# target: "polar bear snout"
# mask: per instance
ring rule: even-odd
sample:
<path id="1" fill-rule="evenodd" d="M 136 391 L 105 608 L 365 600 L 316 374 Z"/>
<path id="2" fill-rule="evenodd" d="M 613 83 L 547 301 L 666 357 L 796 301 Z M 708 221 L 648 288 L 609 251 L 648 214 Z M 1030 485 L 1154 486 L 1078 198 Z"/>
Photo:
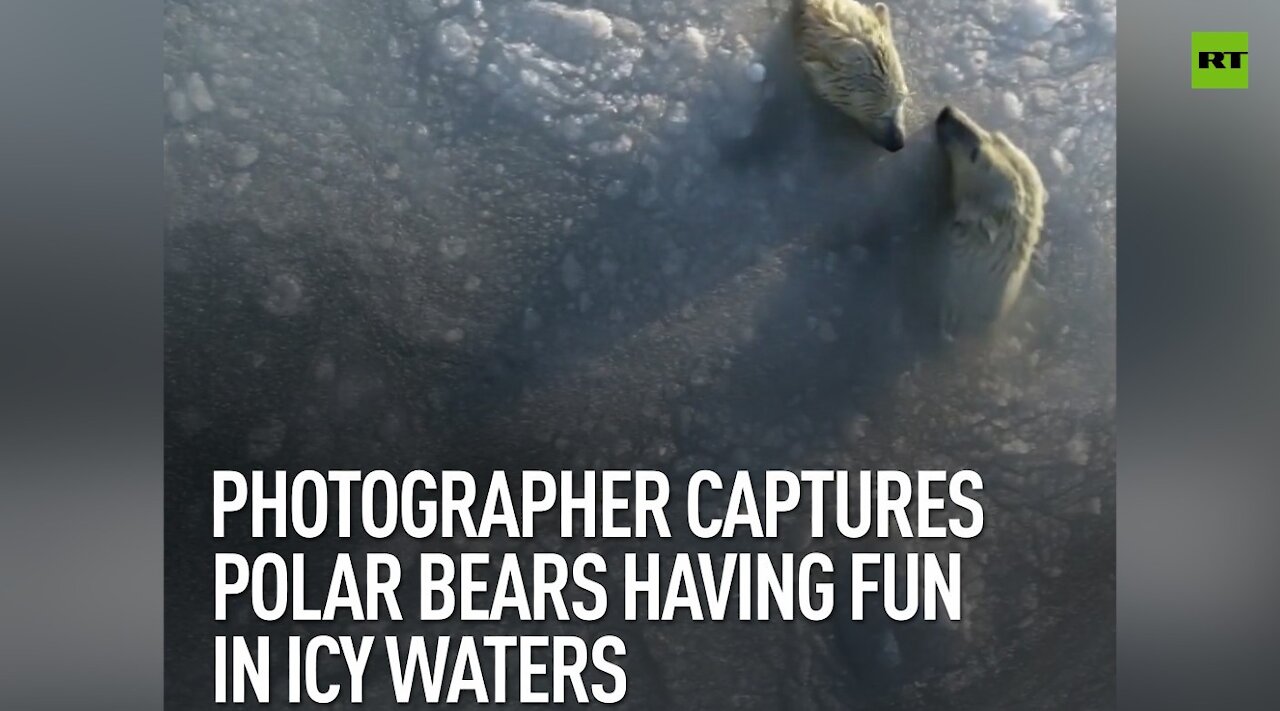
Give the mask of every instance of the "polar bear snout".
<path id="1" fill-rule="evenodd" d="M 905 145 L 905 133 L 901 124 L 895 120 L 889 120 L 880 124 L 872 134 L 873 140 L 879 145 L 892 152 L 896 152 L 902 149 Z"/>
<path id="2" fill-rule="evenodd" d="M 981 141 L 980 129 L 960 110 L 948 105 L 943 108 L 936 119 L 936 131 L 938 140 L 944 147 L 958 145 L 968 148 L 977 147 Z"/>

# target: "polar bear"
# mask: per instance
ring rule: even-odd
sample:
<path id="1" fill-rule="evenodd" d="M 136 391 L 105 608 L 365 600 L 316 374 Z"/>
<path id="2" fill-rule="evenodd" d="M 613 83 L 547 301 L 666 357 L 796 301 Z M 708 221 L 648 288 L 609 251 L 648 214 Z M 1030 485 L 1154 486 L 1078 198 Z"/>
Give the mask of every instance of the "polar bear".
<path id="1" fill-rule="evenodd" d="M 1047 195 L 1035 164 L 1002 133 L 986 131 L 961 110 L 948 105 L 941 110 L 935 122 L 936 137 L 948 164 L 948 193 L 950 201 L 940 254 L 941 327 L 945 336 L 954 337 L 963 333 L 984 332 L 1001 319 L 1018 297 L 1042 231 Z"/>
<path id="2" fill-rule="evenodd" d="M 854 0 L 797 0 L 794 31 L 799 61 L 816 94 L 854 120 L 874 142 L 890 151 L 899 151 L 905 144 L 904 105 L 908 92 L 904 71 L 893 39 L 889 7 L 881 2 L 869 7 Z"/>

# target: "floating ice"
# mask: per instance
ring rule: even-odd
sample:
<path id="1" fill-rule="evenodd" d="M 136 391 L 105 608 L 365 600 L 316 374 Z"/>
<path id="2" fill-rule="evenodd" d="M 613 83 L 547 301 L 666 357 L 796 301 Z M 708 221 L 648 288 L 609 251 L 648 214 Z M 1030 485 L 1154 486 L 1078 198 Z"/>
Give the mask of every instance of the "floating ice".
<path id="1" fill-rule="evenodd" d="M 479 42 L 471 34 L 466 27 L 457 21 L 451 19 L 440 23 L 437 32 L 437 39 L 439 48 L 442 55 L 448 61 L 459 64 L 474 60 Z"/>
<path id="2" fill-rule="evenodd" d="M 1023 102 L 1012 92 L 1005 92 L 1002 97 L 1002 102 L 1005 114 L 1013 121 L 1019 121 L 1023 118 L 1024 110 Z"/>
<path id="3" fill-rule="evenodd" d="M 609 155 L 624 154 L 630 152 L 633 144 L 631 138 L 625 135 L 620 135 L 616 139 L 605 141 L 598 141 L 591 144 L 589 148 L 593 153 L 603 156 Z"/>
<path id="4" fill-rule="evenodd" d="M 1021 9 L 1020 16 L 1021 25 L 1028 34 L 1034 36 L 1039 36 L 1047 33 L 1066 17 L 1066 13 L 1061 9 L 1058 0 L 1026 0 Z"/>
<path id="5" fill-rule="evenodd" d="M 1100 13 L 1098 20 L 1099 25 L 1103 31 L 1109 35 L 1114 36 L 1117 28 L 1116 19 L 1116 12 L 1114 8 L 1110 10 Z"/>
<path id="6" fill-rule="evenodd" d="M 613 23 L 610 17 L 601 11 L 593 9 L 573 9 L 559 3 L 540 0 L 511 5 L 506 8 L 508 35 L 513 38 L 531 43 L 552 54 L 571 61 L 585 61 L 595 55 L 605 42 L 613 37 Z"/>
<path id="7" fill-rule="evenodd" d="M 1050 157 L 1056 169 L 1062 174 L 1069 174 L 1073 168 L 1063 153 L 1059 148 L 1055 147 L 1050 150 Z"/>
<path id="8" fill-rule="evenodd" d="M 705 37 L 701 31 L 694 27 L 688 27 L 673 40 L 672 46 L 677 55 L 699 62 L 705 61 L 708 56 Z"/>
<path id="9" fill-rule="evenodd" d="M 1074 464 L 1078 466 L 1084 466 L 1089 463 L 1090 455 L 1090 448 L 1088 440 L 1084 437 L 1082 433 L 1077 432 L 1068 442 L 1066 446 L 1068 458 Z"/>
<path id="10" fill-rule="evenodd" d="M 411 19 L 419 21 L 424 21 L 433 17 L 437 10 L 434 0 L 404 0 L 407 14 Z"/>
<path id="11" fill-rule="evenodd" d="M 174 120 L 180 123 L 185 123 L 191 120 L 195 115 L 195 111 L 186 93 L 181 90 L 174 90 L 168 93 L 168 106 L 170 114 Z"/>
<path id="12" fill-rule="evenodd" d="M 193 73 L 187 78 L 186 89 L 187 97 L 194 108 L 203 113 L 213 111 L 216 106 L 215 102 L 201 74 Z"/>
<path id="13" fill-rule="evenodd" d="M 246 143 L 242 143 L 237 145 L 233 153 L 232 162 L 235 168 L 239 169 L 243 169 L 247 168 L 256 162 L 259 157 L 259 151 L 257 147 L 251 144 Z"/>

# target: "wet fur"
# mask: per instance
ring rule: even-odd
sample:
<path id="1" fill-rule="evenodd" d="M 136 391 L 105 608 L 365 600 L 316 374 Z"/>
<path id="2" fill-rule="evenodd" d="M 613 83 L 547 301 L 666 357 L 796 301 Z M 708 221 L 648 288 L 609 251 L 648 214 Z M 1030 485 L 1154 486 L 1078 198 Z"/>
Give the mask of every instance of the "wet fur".
<path id="1" fill-rule="evenodd" d="M 793 148 L 796 140 L 808 129 L 813 131 L 812 142 L 822 144 L 824 150 L 857 142 L 881 150 L 867 142 L 864 131 L 844 107 L 821 96 L 814 89 L 803 57 L 812 55 L 801 50 L 802 34 L 801 27 L 813 23 L 812 9 L 832 0 L 793 0 L 785 17 L 774 30 L 763 54 L 768 76 L 763 88 L 763 98 L 750 133 L 745 137 L 724 142 L 720 147 L 722 157 L 729 164 L 740 169 L 771 162 L 784 152 Z M 858 5 L 874 21 L 874 10 Z M 845 5 L 853 5 L 852 0 L 838 0 Z M 896 50 L 893 50 L 893 62 L 898 63 Z"/>
<path id="2" fill-rule="evenodd" d="M 816 94 L 861 125 L 878 142 L 883 142 L 888 128 L 895 127 L 902 134 L 901 109 L 907 93 L 905 75 L 895 46 L 888 7 L 881 2 L 870 7 L 854 0 L 796 0 L 797 9 L 793 26 L 795 45 L 799 62 Z"/>
<path id="3" fill-rule="evenodd" d="M 1028 156 L 1000 132 L 987 132 L 966 116 L 976 133 L 975 145 L 939 140 L 948 163 L 950 211 L 944 232 L 941 279 L 941 325 L 946 334 L 953 336 L 986 331 L 1006 315 L 1021 291 L 1044 225 L 1044 208 L 1047 197 L 1038 171 Z"/>

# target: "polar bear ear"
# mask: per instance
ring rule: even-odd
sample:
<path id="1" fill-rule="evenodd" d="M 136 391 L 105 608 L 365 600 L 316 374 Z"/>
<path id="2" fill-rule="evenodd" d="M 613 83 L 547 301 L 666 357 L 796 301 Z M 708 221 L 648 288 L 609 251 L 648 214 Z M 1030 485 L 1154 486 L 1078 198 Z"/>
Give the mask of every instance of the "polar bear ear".
<path id="1" fill-rule="evenodd" d="M 874 5 L 873 9 L 876 16 L 883 26 L 889 27 L 890 22 L 890 9 L 884 2 L 878 2 Z"/>

